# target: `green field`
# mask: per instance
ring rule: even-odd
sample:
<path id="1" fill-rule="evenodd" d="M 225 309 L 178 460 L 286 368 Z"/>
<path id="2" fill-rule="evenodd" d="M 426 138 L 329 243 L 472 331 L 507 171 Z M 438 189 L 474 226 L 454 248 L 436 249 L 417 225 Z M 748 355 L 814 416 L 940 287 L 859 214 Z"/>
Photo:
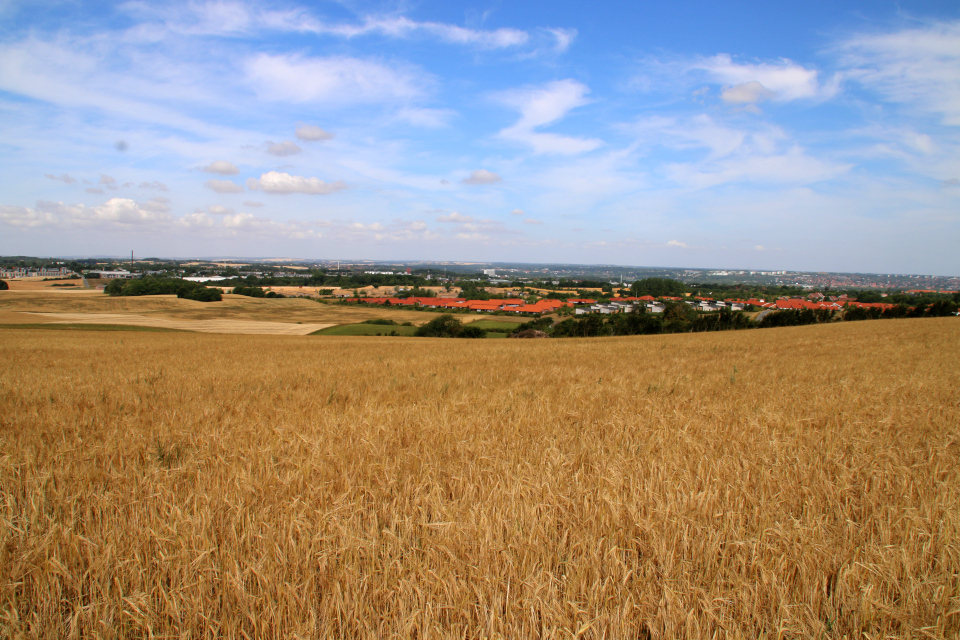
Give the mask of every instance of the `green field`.
<path id="1" fill-rule="evenodd" d="M 468 326 L 476 327 L 491 332 L 503 332 L 510 333 L 519 325 L 526 320 L 519 321 L 479 320 L 468 324 Z"/>
<path id="2" fill-rule="evenodd" d="M 357 324 L 348 324 L 331 327 L 315 332 L 309 335 L 364 336 L 388 336 L 395 332 L 395 335 L 402 336 L 413 336 L 417 326 L 385 325 L 359 323 Z"/>

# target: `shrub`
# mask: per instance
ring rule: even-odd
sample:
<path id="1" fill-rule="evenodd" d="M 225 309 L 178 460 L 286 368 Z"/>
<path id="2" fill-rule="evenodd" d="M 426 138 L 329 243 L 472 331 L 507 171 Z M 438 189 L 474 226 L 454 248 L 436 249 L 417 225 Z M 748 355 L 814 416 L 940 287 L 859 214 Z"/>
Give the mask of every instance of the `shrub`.
<path id="1" fill-rule="evenodd" d="M 389 319 L 369 319 L 362 322 L 362 324 L 385 325 L 397 325 L 396 321 Z"/>
<path id="2" fill-rule="evenodd" d="M 449 337 L 482 338 L 486 335 L 485 331 L 477 327 L 464 327 L 460 319 L 456 318 L 450 314 L 443 314 L 423 325 L 417 329 L 414 335 L 420 337 Z"/>
<path id="3" fill-rule="evenodd" d="M 0 280 L 0 290 L 8 290 L 9 286 L 6 281 L 2 280 Z"/>
<path id="4" fill-rule="evenodd" d="M 262 298 L 266 296 L 265 290 L 258 286 L 245 286 L 241 285 L 233 288 L 232 293 L 245 296 L 258 298 Z"/>

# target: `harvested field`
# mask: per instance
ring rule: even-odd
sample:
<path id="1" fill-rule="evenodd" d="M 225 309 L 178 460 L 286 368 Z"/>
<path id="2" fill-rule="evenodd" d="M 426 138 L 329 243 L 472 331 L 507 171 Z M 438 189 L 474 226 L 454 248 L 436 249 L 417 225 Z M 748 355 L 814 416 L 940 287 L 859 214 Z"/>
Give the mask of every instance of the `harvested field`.
<path id="1" fill-rule="evenodd" d="M 6 280 L 10 291 L 73 291 L 84 290 L 82 279 L 79 278 L 66 280 L 51 280 L 41 277 L 33 278 L 21 278 Z M 69 287 L 62 285 L 73 285 L 75 286 Z"/>
<path id="2" fill-rule="evenodd" d="M 117 316 L 131 316 L 130 322 L 135 323 L 132 316 L 140 316 L 168 321 L 206 321 L 210 324 L 231 321 L 263 322 L 327 326 L 352 323 L 379 317 L 387 317 L 399 323 L 409 321 L 420 324 L 436 316 L 428 312 L 378 306 L 325 304 L 305 299 L 266 299 L 227 294 L 221 302 L 200 302 L 177 298 L 171 295 L 132 297 L 112 297 L 93 290 L 71 292 L 41 291 L 0 291 L 0 313 L 13 312 L 89 314 L 92 322 L 104 322 L 104 319 L 93 319 L 94 315 L 110 314 L 110 323 L 128 322 Z"/>
<path id="3" fill-rule="evenodd" d="M 260 335 L 307 335 L 334 325 L 329 324 L 307 323 L 288 323 L 230 319 L 189 320 L 131 314 L 73 313 L 39 313 L 22 315 L 29 315 L 41 322 L 71 324 L 123 324 L 144 327 L 153 327 L 205 333 Z"/>
<path id="4" fill-rule="evenodd" d="M 240 336 L 168 333 L 3 332 L 0 354 L 0 637 L 353 638 L 953 638 L 960 629 L 960 320 L 947 318 L 861 322 L 756 331 L 576 340 L 449 340 L 353 337 Z"/>

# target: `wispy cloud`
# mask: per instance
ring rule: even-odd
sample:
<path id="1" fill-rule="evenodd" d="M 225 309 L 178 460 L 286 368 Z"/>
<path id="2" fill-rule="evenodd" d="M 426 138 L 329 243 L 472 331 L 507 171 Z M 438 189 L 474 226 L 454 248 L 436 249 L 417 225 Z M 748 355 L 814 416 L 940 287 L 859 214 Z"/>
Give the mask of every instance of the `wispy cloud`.
<path id="1" fill-rule="evenodd" d="M 922 27 L 902 30 L 891 33 L 879 33 L 853 36 L 841 42 L 837 47 L 848 78 L 882 95 L 885 100 L 903 105 L 920 112 L 940 115 L 944 124 L 954 126 L 960 125 L 960 21 L 928 24 Z"/>
<path id="2" fill-rule="evenodd" d="M 206 181 L 204 184 L 205 187 L 219 193 L 238 193 L 244 191 L 243 187 L 229 180 L 220 180 L 212 179 Z"/>
<path id="3" fill-rule="evenodd" d="M 500 131 L 497 135 L 502 139 L 520 142 L 532 147 L 535 153 L 574 155 L 597 149 L 602 143 L 599 139 L 573 137 L 535 131 L 535 130 L 563 119 L 572 109 L 589 103 L 585 96 L 589 91 L 587 86 L 569 79 L 549 83 L 543 86 L 512 91 L 500 95 L 501 101 L 520 110 L 521 118 L 513 125 Z"/>
<path id="4" fill-rule="evenodd" d="M 247 77 L 263 99 L 273 101 L 314 102 L 342 105 L 378 102 L 407 102 L 419 99 L 425 95 L 424 87 L 434 84 L 429 76 L 409 66 L 390 66 L 377 62 L 344 56 L 312 57 L 290 54 L 258 54 L 246 62 Z"/>
<path id="5" fill-rule="evenodd" d="M 738 63 L 725 53 L 693 62 L 689 68 L 703 71 L 715 81 L 727 85 L 722 89 L 721 100 L 733 104 L 753 104 L 765 100 L 771 100 L 784 102 L 800 99 L 819 99 L 832 97 L 839 90 L 839 77 L 835 77 L 827 83 L 821 83 L 818 70 L 807 68 L 788 60 L 780 60 L 776 62 Z"/>

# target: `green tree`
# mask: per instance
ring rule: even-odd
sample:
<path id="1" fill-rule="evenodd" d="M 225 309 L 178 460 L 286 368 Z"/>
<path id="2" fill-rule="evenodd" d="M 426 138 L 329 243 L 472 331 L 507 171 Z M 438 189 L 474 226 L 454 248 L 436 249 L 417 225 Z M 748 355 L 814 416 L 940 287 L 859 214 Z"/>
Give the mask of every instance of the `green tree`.
<path id="1" fill-rule="evenodd" d="M 649 295 L 654 297 L 671 296 L 681 296 L 684 294 L 686 287 L 683 282 L 674 279 L 653 277 L 635 281 L 630 288 L 631 293 L 635 296 Z"/>

